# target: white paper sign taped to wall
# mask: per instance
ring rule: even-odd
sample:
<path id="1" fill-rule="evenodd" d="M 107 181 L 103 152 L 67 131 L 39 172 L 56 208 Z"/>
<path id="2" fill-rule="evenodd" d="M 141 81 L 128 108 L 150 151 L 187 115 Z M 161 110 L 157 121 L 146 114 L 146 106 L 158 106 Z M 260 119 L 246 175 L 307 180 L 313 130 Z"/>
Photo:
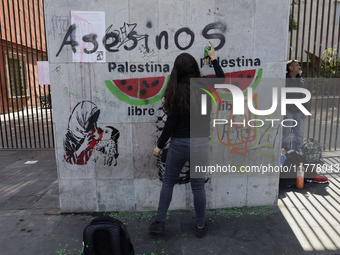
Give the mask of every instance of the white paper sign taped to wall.
<path id="1" fill-rule="evenodd" d="M 49 66 L 49 65 L 48 61 L 37 61 L 38 75 L 39 86 L 40 85 L 49 85 L 50 83 Z"/>
<path id="2" fill-rule="evenodd" d="M 83 11 L 71 11 L 71 24 L 76 26 L 76 28 L 71 36 L 72 40 L 76 41 L 79 44 L 75 47 L 76 51 L 73 55 L 73 62 L 106 62 L 106 51 L 101 41 L 105 34 L 105 12 Z"/>

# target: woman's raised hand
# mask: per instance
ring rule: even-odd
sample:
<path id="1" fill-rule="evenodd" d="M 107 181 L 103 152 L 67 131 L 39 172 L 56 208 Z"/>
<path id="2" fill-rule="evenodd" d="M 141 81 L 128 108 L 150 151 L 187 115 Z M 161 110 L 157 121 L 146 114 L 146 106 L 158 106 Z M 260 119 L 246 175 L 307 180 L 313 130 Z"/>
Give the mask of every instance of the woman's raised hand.
<path id="1" fill-rule="evenodd" d="M 215 54 L 215 50 L 212 43 L 210 41 L 209 43 L 211 44 L 211 48 L 209 52 L 208 53 L 209 58 L 210 56 L 211 61 L 215 60 L 216 59 Z"/>

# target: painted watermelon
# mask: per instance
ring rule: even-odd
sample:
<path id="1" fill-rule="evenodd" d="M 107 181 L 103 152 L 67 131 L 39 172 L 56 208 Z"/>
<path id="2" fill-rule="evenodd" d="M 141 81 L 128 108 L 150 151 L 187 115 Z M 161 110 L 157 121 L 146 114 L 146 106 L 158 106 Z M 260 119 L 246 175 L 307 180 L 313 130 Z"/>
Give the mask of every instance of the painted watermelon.
<path id="1" fill-rule="evenodd" d="M 142 105 L 153 104 L 161 99 L 165 90 L 169 75 L 165 83 L 165 76 L 160 77 L 156 77 L 138 78 L 130 79 L 112 80 L 114 81 L 106 80 L 105 82 L 109 90 L 119 99 L 129 104 L 134 105 Z"/>
<path id="2" fill-rule="evenodd" d="M 224 84 L 229 84 L 234 85 L 241 89 L 243 91 L 244 95 L 247 95 L 247 89 L 250 85 L 252 87 L 254 92 L 255 89 L 258 85 L 262 76 L 262 68 L 257 71 L 257 76 L 256 73 L 256 69 L 241 71 L 226 73 L 225 74 L 225 79 Z M 220 97 L 225 100 L 231 100 L 232 96 L 229 90 L 227 89 L 218 89 L 217 91 Z M 208 75 L 208 77 L 214 77 L 214 75 Z"/>

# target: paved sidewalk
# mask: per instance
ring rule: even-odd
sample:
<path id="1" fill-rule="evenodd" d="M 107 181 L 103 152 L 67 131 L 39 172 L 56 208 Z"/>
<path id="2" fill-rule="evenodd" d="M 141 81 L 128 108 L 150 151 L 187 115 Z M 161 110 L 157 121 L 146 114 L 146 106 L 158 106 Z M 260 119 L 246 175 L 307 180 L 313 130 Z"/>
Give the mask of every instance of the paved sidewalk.
<path id="1" fill-rule="evenodd" d="M 179 211 L 170 211 L 167 218 L 166 233 L 159 235 L 150 235 L 147 230 L 149 225 L 154 220 L 155 212 L 123 212 L 117 213 L 111 212 L 105 213 L 121 220 L 125 223 L 131 236 L 136 254 L 172 254 L 177 255 L 224 254 L 340 254 L 340 173 L 329 173 L 330 184 L 323 184 L 305 183 L 305 188 L 301 190 L 296 189 L 294 181 L 284 180 L 280 182 L 280 190 L 278 206 L 265 206 L 249 208 L 236 208 L 213 210 L 207 211 L 207 220 L 209 228 L 207 236 L 203 239 L 197 239 L 194 235 L 195 218 L 193 210 Z M 82 248 L 82 232 L 84 228 L 97 214 L 60 214 L 59 207 L 58 180 L 54 155 L 54 150 L 25 150 L 20 151 L 0 151 L 0 255 L 27 255 L 74 254 L 79 255 Z M 324 154 L 329 165 L 340 163 L 340 152 L 333 155 Z"/>

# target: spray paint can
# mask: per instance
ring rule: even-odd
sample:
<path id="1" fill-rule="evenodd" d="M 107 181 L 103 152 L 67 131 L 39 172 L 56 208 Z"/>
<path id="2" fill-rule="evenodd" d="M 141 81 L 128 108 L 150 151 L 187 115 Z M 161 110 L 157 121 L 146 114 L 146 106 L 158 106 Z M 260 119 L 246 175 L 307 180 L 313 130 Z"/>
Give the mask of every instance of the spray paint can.
<path id="1" fill-rule="evenodd" d="M 303 164 L 304 163 L 300 163 L 300 165 L 297 172 L 296 186 L 298 189 L 302 189 L 304 186 L 304 174 L 305 170 Z"/>
<path id="2" fill-rule="evenodd" d="M 211 60 L 208 54 L 208 53 L 211 49 L 211 48 L 210 46 L 206 46 L 204 49 L 204 63 L 205 65 L 209 65 L 211 64 Z"/>

